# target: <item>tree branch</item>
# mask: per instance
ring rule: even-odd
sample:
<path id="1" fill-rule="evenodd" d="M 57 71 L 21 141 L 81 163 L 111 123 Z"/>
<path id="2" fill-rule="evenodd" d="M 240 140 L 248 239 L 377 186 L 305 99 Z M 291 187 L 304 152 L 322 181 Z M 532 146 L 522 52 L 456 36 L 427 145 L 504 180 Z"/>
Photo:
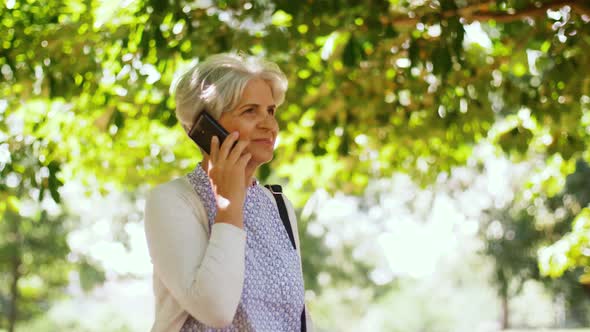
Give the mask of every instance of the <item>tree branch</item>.
<path id="1" fill-rule="evenodd" d="M 548 9 L 557 10 L 567 5 L 571 7 L 574 12 L 590 16 L 590 8 L 580 0 L 556 0 L 551 2 L 545 3 L 539 6 L 534 6 L 513 12 L 497 11 L 491 11 L 490 7 L 495 1 L 473 4 L 457 9 L 444 11 L 439 14 L 444 18 L 455 17 L 459 17 L 464 19 L 468 23 L 476 21 L 487 21 L 492 20 L 503 23 L 511 22 L 521 20 L 528 17 L 536 17 L 545 16 Z M 414 26 L 422 20 L 418 17 L 412 17 L 402 16 L 404 17 L 383 18 L 384 23 L 390 23 L 397 27 L 406 26 Z"/>

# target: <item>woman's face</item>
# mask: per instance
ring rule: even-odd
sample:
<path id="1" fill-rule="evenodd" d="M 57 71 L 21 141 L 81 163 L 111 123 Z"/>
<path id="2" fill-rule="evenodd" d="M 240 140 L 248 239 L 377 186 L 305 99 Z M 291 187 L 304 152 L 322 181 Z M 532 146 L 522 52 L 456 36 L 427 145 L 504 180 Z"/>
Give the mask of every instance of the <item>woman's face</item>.
<path id="1" fill-rule="evenodd" d="M 279 130 L 275 115 L 276 106 L 272 94 L 270 86 L 263 79 L 252 79 L 246 85 L 237 107 L 230 111 L 223 112 L 218 122 L 230 132 L 239 131 L 239 140 L 249 141 L 249 143 L 245 151 L 251 153 L 250 165 L 257 166 L 272 160 L 275 141 Z"/>

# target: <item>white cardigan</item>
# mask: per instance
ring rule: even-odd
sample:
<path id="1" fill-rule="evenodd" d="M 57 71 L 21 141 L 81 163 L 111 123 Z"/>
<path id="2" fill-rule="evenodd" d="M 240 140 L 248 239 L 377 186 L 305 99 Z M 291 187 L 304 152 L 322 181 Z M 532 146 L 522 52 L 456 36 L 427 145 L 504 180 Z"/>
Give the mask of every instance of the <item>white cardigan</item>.
<path id="1" fill-rule="evenodd" d="M 160 185 L 151 190 L 146 198 L 145 213 L 145 230 L 149 251 L 153 266 L 153 288 L 155 296 L 155 321 L 151 332 L 179 332 L 189 314 L 204 324 L 214 327 L 223 327 L 231 324 L 241 297 L 244 277 L 246 234 L 244 230 L 227 223 L 213 223 L 210 239 L 207 212 L 193 187 L 186 176 Z M 290 202 L 284 196 L 297 248 L 300 249 L 296 216 Z M 306 318 L 307 331 L 313 331 L 309 313 Z M 265 188 L 265 193 L 275 202 L 272 193 Z"/>

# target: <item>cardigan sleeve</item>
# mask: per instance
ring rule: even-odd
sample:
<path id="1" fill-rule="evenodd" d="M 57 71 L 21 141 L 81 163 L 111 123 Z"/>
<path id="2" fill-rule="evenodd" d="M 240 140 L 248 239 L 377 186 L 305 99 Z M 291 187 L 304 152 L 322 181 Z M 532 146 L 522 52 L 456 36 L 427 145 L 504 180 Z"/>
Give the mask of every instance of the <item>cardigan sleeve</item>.
<path id="1" fill-rule="evenodd" d="M 190 194 L 169 185 L 161 185 L 150 192 L 146 200 L 145 211 L 145 229 L 149 252 L 154 266 L 154 271 L 182 308 L 199 321 L 212 327 L 223 327 L 231 324 L 241 297 L 244 278 L 246 234 L 244 230 L 226 223 L 214 223 L 211 229 L 211 235 L 208 239 L 207 222 L 198 218 L 206 218 L 206 213 L 197 210 L 191 200 Z"/>

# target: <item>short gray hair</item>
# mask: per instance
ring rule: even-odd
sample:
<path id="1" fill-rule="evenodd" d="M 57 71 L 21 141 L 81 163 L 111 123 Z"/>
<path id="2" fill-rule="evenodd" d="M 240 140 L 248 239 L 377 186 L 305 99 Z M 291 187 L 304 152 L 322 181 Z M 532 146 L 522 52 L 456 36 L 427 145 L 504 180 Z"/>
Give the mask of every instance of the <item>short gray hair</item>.
<path id="1" fill-rule="evenodd" d="M 206 109 L 212 115 L 218 119 L 222 112 L 231 110 L 237 106 L 246 85 L 252 79 L 259 78 L 267 82 L 270 86 L 273 98 L 277 106 L 283 103 L 288 85 L 287 77 L 276 64 L 259 57 L 232 53 L 220 53 L 209 57 L 204 61 L 196 64 L 178 78 L 172 87 L 176 103 L 176 115 L 183 128 L 188 132 L 199 113 Z"/>

